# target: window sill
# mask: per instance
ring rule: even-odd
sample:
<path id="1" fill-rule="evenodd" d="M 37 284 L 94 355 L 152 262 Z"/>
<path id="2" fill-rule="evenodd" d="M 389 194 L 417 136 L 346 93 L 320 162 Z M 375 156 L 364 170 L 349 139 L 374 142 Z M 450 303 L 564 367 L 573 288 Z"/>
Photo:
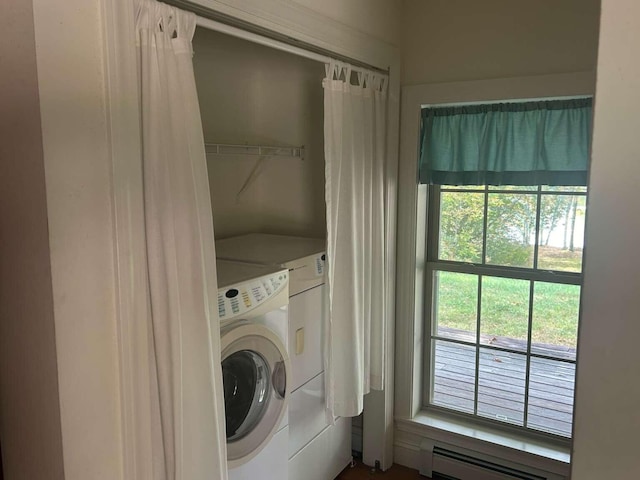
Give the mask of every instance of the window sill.
<path id="1" fill-rule="evenodd" d="M 396 427 L 399 434 L 395 436 L 399 442 L 408 446 L 412 444 L 418 448 L 420 440 L 426 439 L 447 444 L 477 452 L 481 454 L 547 471 L 567 478 L 570 470 L 570 447 L 556 444 L 551 441 L 547 441 L 482 425 L 476 425 L 462 419 L 453 418 L 438 412 L 422 411 L 411 419 L 396 419 Z"/>

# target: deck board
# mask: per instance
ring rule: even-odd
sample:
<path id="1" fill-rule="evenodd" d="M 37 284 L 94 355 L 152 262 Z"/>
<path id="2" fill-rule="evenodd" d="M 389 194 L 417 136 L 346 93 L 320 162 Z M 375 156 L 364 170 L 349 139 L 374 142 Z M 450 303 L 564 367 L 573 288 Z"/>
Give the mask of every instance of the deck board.
<path id="1" fill-rule="evenodd" d="M 525 339 L 519 339 L 482 333 L 480 335 L 480 344 L 520 351 L 524 353 L 527 349 L 527 343 Z M 532 353 L 570 360 L 575 360 L 576 356 L 576 349 L 573 347 L 541 343 L 532 343 Z M 476 339 L 476 332 L 465 331 L 447 327 L 439 326 L 437 332 L 440 337 L 475 343 Z"/>
<path id="2" fill-rule="evenodd" d="M 520 425 L 524 422 L 526 355 L 492 350 L 481 346 L 479 357 L 478 400 L 478 415 Z M 575 364 L 544 359 L 532 358 L 530 368 L 529 392 L 527 421 L 528 427 L 570 437 L 573 407 L 573 396 L 575 381 Z M 437 405 L 444 406 L 473 414 L 476 383 L 474 378 L 476 365 L 475 347 L 437 340 L 434 352 L 434 380 L 432 402 Z M 575 351 L 569 348 L 544 345 L 544 354 L 564 359 L 575 358 Z M 470 340 L 457 332 L 445 332 L 445 337 Z M 517 344 L 519 340 L 510 339 L 508 348 L 521 349 Z"/>

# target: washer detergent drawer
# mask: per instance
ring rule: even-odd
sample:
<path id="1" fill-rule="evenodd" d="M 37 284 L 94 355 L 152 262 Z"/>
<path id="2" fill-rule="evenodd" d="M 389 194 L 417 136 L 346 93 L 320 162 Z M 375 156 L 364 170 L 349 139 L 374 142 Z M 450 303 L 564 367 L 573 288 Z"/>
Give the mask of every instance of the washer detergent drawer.
<path id="1" fill-rule="evenodd" d="M 324 373 L 322 373 L 293 392 L 290 398 L 289 409 L 289 459 L 294 455 L 328 426 L 325 409 L 324 380 Z"/>
<path id="2" fill-rule="evenodd" d="M 323 337 L 323 326 L 327 313 L 326 296 L 326 285 L 321 285 L 294 296 L 290 298 L 289 309 L 289 354 L 292 365 L 292 390 L 296 390 L 302 385 L 318 375 L 324 370 L 322 353 Z"/>

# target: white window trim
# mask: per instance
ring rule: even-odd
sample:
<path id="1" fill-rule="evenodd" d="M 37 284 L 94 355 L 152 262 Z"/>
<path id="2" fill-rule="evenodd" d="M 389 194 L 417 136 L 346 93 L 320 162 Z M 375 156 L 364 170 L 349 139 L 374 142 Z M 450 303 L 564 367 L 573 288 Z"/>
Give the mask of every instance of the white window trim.
<path id="1" fill-rule="evenodd" d="M 568 478 L 570 469 L 570 447 L 552 443 L 544 439 L 528 438 L 518 433 L 508 432 L 496 427 L 471 424 L 467 421 L 436 412 L 420 412 L 411 420 L 396 420 L 394 455 L 396 463 L 420 470 L 424 461 L 422 450 L 425 443 L 462 449 L 472 452 L 478 457 L 488 456 L 497 459 L 498 463 L 524 466 L 564 478 Z"/>
<path id="2" fill-rule="evenodd" d="M 436 84 L 428 84 L 403 87 L 402 92 L 399 171 L 398 176 L 398 238 L 397 275 L 395 384 L 396 450 L 399 459 L 412 460 L 397 450 L 408 446 L 401 441 L 408 425 L 414 425 L 413 434 L 429 439 L 440 429 L 444 435 L 448 430 L 441 424 L 431 425 L 425 430 L 425 413 L 421 412 L 423 367 L 422 354 L 424 327 L 422 297 L 414 295 L 416 291 L 424 291 L 423 279 L 415 273 L 417 262 L 423 261 L 421 249 L 417 249 L 417 238 L 424 239 L 426 234 L 426 216 L 423 222 L 416 221 L 418 208 L 426 208 L 426 189 L 418 189 L 417 180 L 421 106 L 429 105 L 505 101 L 505 100 L 582 96 L 593 95 L 595 90 L 595 72 L 578 72 L 574 73 Z M 549 455 L 527 453 L 533 466 L 540 463 L 540 458 L 554 458 L 552 446 Z M 478 450 L 492 449 L 485 439 L 475 437 L 472 442 Z M 463 439 L 465 434 L 455 434 L 454 438 Z M 522 450 L 526 453 L 527 449 L 523 446 Z"/>

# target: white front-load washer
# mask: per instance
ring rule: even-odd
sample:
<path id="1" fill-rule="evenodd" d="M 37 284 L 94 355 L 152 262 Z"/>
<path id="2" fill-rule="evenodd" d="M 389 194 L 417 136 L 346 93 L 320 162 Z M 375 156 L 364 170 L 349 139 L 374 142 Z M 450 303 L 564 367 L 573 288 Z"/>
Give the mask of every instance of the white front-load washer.
<path id="1" fill-rule="evenodd" d="M 269 267 L 217 260 L 218 286 L 218 311 L 220 322 L 222 367 L 224 391 L 227 447 L 227 463 L 230 480 L 241 480 L 257 478 L 268 480 L 288 479 L 288 406 L 291 389 L 291 365 L 288 353 L 288 296 L 289 272 L 279 267 Z"/>
<path id="2" fill-rule="evenodd" d="M 290 294 L 289 313 L 289 350 L 292 366 L 292 391 L 289 409 L 289 480 L 325 480 L 334 477 L 351 462 L 351 419 L 337 418 L 332 422 L 328 422 L 325 404 L 325 381 L 323 355 L 324 336 L 323 325 L 328 319 L 328 310 L 325 262 L 326 241 L 322 239 L 256 233 L 216 241 L 216 252 L 218 257 L 248 263 L 284 267 L 288 269 Z M 314 465 L 314 469 L 309 469 L 310 464 Z"/>

